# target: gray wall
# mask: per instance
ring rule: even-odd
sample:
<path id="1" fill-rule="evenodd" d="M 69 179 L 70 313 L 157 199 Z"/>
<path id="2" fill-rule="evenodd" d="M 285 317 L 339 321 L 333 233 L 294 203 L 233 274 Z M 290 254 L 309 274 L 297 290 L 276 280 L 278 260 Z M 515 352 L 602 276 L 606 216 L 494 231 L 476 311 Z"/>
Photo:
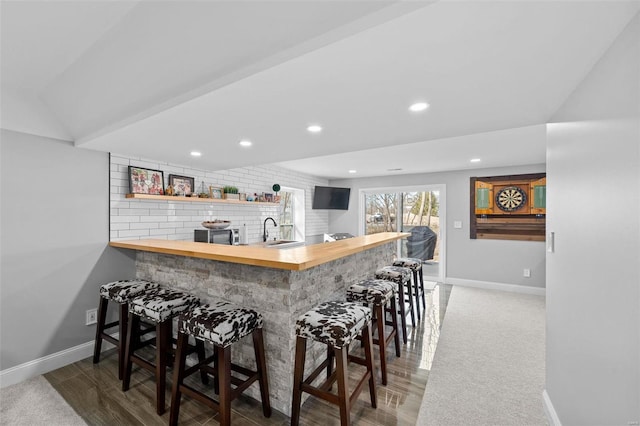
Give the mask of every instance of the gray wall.
<path id="1" fill-rule="evenodd" d="M 346 232 L 357 235 L 359 219 L 358 204 L 359 189 L 442 184 L 446 185 L 446 263 L 446 279 L 459 279 L 537 287 L 545 287 L 545 255 L 543 242 L 469 239 L 470 198 L 469 191 L 471 176 L 487 176 L 542 172 L 546 171 L 544 165 L 468 170 L 438 173 L 405 175 L 386 177 L 340 180 L 331 181 L 330 185 L 352 187 L 349 211 L 330 212 L 330 232 Z M 523 268 L 531 268 L 531 278 L 523 278 Z M 453 221 L 462 221 L 463 229 L 453 229 Z"/>
<path id="2" fill-rule="evenodd" d="M 637 15 L 631 23 L 556 114 L 548 126 L 547 170 L 548 174 L 548 231 L 555 231 L 555 252 L 547 254 L 547 303 L 546 392 L 562 425 L 617 425 L 638 424 L 640 416 L 640 228 L 640 21 Z"/>
<path id="3" fill-rule="evenodd" d="M 1 165 L 0 171 L 1 197 L 1 231 L 0 365 L 2 370 L 90 341 L 94 338 L 95 326 L 85 326 L 85 311 L 97 306 L 99 285 L 107 281 L 135 276 L 134 259 L 123 252 L 108 248 L 109 228 L 109 163 L 107 154 L 74 148 L 70 143 L 25 134 L 2 130 L 0 147 Z"/>

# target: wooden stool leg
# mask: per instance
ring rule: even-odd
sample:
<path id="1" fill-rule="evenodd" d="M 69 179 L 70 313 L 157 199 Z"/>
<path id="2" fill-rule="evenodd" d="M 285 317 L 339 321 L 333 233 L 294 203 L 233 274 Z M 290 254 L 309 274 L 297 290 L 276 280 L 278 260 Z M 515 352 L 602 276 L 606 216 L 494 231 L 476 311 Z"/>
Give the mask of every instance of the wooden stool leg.
<path id="1" fill-rule="evenodd" d="M 303 380 L 303 375 L 305 366 L 306 350 L 306 339 L 298 336 L 296 340 L 295 362 L 294 369 L 293 395 L 292 399 L 291 420 L 291 426 L 298 426 L 299 422 L 302 391 L 301 387 Z"/>
<path id="2" fill-rule="evenodd" d="M 373 344 L 370 324 L 366 324 L 362 331 L 362 338 L 365 343 L 365 353 L 366 367 L 370 376 L 369 377 L 369 388 L 370 392 L 371 404 L 373 408 L 377 408 L 377 398 L 375 378 L 375 370 L 373 354 Z"/>
<path id="3" fill-rule="evenodd" d="M 120 304 L 119 313 L 119 328 L 118 351 L 118 364 L 119 362 L 118 370 L 119 378 L 121 381 L 124 373 L 124 367 L 125 353 L 124 342 L 126 341 L 128 326 L 128 303 Z"/>
<path id="4" fill-rule="evenodd" d="M 106 319 L 108 304 L 108 299 L 100 296 L 97 315 L 96 335 L 95 339 L 93 359 L 93 363 L 95 364 L 99 362 L 100 358 L 102 342 L 102 334 L 104 331 L 104 327 L 106 323 Z M 122 336 L 120 336 L 120 342 L 122 342 Z M 120 375 L 119 379 L 121 379 L 121 372 Z"/>
<path id="5" fill-rule="evenodd" d="M 425 294 L 424 285 L 424 281 L 422 265 L 420 266 L 419 273 L 420 285 L 422 302 L 423 306 L 423 309 L 426 310 Z"/>
<path id="6" fill-rule="evenodd" d="M 218 375 L 220 379 L 219 410 L 220 416 L 219 422 L 221 426 L 230 426 L 231 420 L 231 372 L 230 345 L 225 348 L 217 346 L 213 346 L 218 353 Z"/>
<path id="7" fill-rule="evenodd" d="M 195 345 L 198 358 L 198 363 L 201 364 L 206 358 L 205 350 L 204 341 L 195 338 Z M 208 375 L 204 369 L 201 369 L 200 372 L 202 384 L 208 384 L 209 382 Z"/>
<path id="8" fill-rule="evenodd" d="M 173 377 L 171 402 L 170 413 L 170 426 L 177 426 L 178 421 L 181 397 L 181 392 L 180 387 L 184 378 L 184 374 L 188 339 L 188 335 L 179 332 L 177 343 Z"/>
<path id="9" fill-rule="evenodd" d="M 383 385 L 387 384 L 386 354 L 386 341 L 385 332 L 384 309 L 384 305 L 375 305 L 374 309 L 378 318 L 377 323 L 378 343 L 380 354 L 381 377 L 381 381 Z"/>
<path id="10" fill-rule="evenodd" d="M 333 348 L 327 345 L 327 374 L 326 376 L 328 380 L 333 371 L 334 352 Z M 329 386 L 328 390 L 330 391 L 332 390 L 332 386 Z"/>
<path id="11" fill-rule="evenodd" d="M 127 391 L 130 385 L 131 371 L 132 367 L 131 356 L 133 353 L 133 347 L 132 343 L 134 332 L 134 330 L 138 330 L 139 317 L 131 313 L 130 312 L 128 321 L 127 332 L 125 347 L 124 374 L 123 373 L 122 390 Z"/>
<path id="12" fill-rule="evenodd" d="M 406 284 L 410 309 L 410 313 L 412 325 L 415 329 L 416 324 L 416 320 L 414 310 L 414 297 L 412 285 L 412 279 L 410 279 Z"/>
<path id="13" fill-rule="evenodd" d="M 422 320 L 421 319 L 420 301 L 419 297 L 419 293 L 418 274 L 417 270 L 412 270 L 413 290 L 414 302 L 416 309 L 418 321 Z"/>
<path id="14" fill-rule="evenodd" d="M 348 387 L 348 376 L 347 367 L 348 349 L 344 348 L 335 348 L 337 382 L 338 390 L 338 403 L 340 411 L 341 426 L 350 426 L 350 395 Z M 371 349 L 371 342 L 369 339 L 368 348 Z M 367 342 L 365 342 L 365 353 L 367 350 Z M 369 329 L 369 338 L 371 337 Z"/>
<path id="15" fill-rule="evenodd" d="M 217 373 L 218 369 L 218 352 L 217 352 L 214 347 L 213 362 L 213 367 L 216 374 L 214 377 L 214 393 L 219 396 L 220 390 L 219 381 L 219 377 Z"/>
<path id="16" fill-rule="evenodd" d="M 401 356 L 400 347 L 400 340 L 398 326 L 397 301 L 396 303 L 395 292 L 390 301 L 391 307 L 390 307 L 392 318 L 392 326 L 395 331 L 394 341 L 396 354 L 397 358 Z"/>
<path id="17" fill-rule="evenodd" d="M 403 343 L 407 345 L 407 333 L 406 314 L 405 305 L 404 284 L 400 283 L 396 285 L 398 285 L 398 295 L 399 301 L 398 299 L 400 310 L 400 316 L 401 324 L 403 335 Z"/>
<path id="18" fill-rule="evenodd" d="M 169 337 L 171 330 L 172 321 L 169 319 L 157 324 L 156 327 L 156 363 L 155 367 L 156 391 L 156 411 L 158 415 L 162 415 L 165 411 L 166 372 L 167 364 L 167 351 L 169 350 L 168 343 Z"/>
<path id="19" fill-rule="evenodd" d="M 267 371 L 263 335 L 262 328 L 258 328 L 252 333 L 255 357 L 257 366 L 258 377 L 262 403 L 264 416 L 268 418 L 272 415 L 269 396 L 269 392 Z"/>

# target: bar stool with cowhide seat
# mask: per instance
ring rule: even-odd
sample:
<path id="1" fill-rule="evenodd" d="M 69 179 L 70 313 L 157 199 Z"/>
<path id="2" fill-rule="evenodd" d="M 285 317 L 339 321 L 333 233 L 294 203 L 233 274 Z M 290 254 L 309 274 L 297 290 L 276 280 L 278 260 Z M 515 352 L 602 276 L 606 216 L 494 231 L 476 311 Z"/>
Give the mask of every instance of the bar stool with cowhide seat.
<path id="1" fill-rule="evenodd" d="M 371 331 L 371 310 L 367 307 L 357 303 L 342 301 L 332 301 L 321 304 L 299 317 L 296 323 L 296 344 L 291 422 L 291 426 L 297 426 L 299 422 L 302 392 L 306 392 L 314 396 L 339 406 L 341 426 L 350 426 L 350 409 L 365 385 L 368 381 L 372 408 L 377 408 L 377 402 Z M 304 380 L 307 338 L 327 344 L 327 358 Z M 347 365 L 349 360 L 365 366 L 366 370 L 351 394 L 349 393 Z M 363 342 L 365 357 L 364 359 L 349 355 L 349 344 L 360 333 Z M 326 367 L 328 380 L 316 387 L 311 384 Z M 339 393 L 337 395 L 329 391 L 336 380 Z M 332 372 L 333 360 L 334 356 L 336 360 L 336 371 Z"/>
<path id="2" fill-rule="evenodd" d="M 418 258 L 413 258 L 405 257 L 403 258 L 398 258 L 394 260 L 392 265 L 411 269 L 413 276 L 413 291 L 418 319 L 421 320 L 420 307 L 420 299 L 422 302 L 423 311 L 426 310 L 426 305 L 424 291 L 424 284 L 422 264 L 422 260 Z"/>
<path id="3" fill-rule="evenodd" d="M 132 298 L 129 303 L 129 312 L 124 371 L 122 390 L 127 391 L 130 386 L 132 364 L 134 363 L 154 373 L 156 384 L 156 413 L 162 415 L 165 411 L 166 367 L 171 366 L 170 357 L 172 350 L 172 320 L 182 312 L 192 309 L 200 304 L 199 299 L 190 294 L 164 288 L 160 288 L 156 290 L 149 291 L 139 297 Z M 141 318 L 156 325 L 156 337 L 152 343 L 155 343 L 155 364 L 141 357 L 134 352 L 143 345 L 137 345 L 139 324 Z M 199 359 L 204 359 L 205 355 L 203 343 L 196 341 L 196 348 Z M 202 378 L 206 383 L 206 374 Z"/>
<path id="4" fill-rule="evenodd" d="M 375 279 L 366 279 L 350 286 L 347 291 L 347 301 L 362 303 L 373 306 L 374 316 L 373 322 L 377 325 L 377 339 L 373 338 L 373 343 L 379 345 L 380 356 L 381 381 L 383 385 L 387 385 L 386 352 L 386 348 L 394 338 L 396 356 L 401 357 L 398 327 L 398 320 L 396 308 L 395 287 L 395 283 L 390 281 Z M 385 335 L 386 315 L 387 307 L 391 315 L 392 321 L 387 324 L 393 327 L 386 337 Z"/>
<path id="5" fill-rule="evenodd" d="M 412 287 L 412 271 L 408 268 L 393 266 L 386 266 L 375 271 L 375 278 L 391 281 L 395 282 L 397 286 L 396 290 L 398 293 L 398 299 L 400 310 L 401 324 L 403 331 L 403 341 L 406 345 L 407 341 L 406 308 L 405 304 L 408 300 L 410 307 L 410 312 L 413 328 L 416 325 L 413 307 L 414 307 L 414 301 Z"/>
<path id="6" fill-rule="evenodd" d="M 108 283 L 101 286 L 99 292 L 99 302 L 97 316 L 96 334 L 94 347 L 93 362 L 95 364 L 99 363 L 101 354 L 102 341 L 106 340 L 116 346 L 118 353 L 118 378 L 121 380 L 123 376 L 124 366 L 125 345 L 127 333 L 127 327 L 128 305 L 129 301 L 132 297 L 136 297 L 150 290 L 157 289 L 159 285 L 151 281 L 133 279 L 135 280 L 121 280 Z M 107 324 L 106 320 L 109 301 L 119 304 L 119 320 Z M 119 337 L 117 338 L 106 332 L 107 329 L 112 328 L 118 326 Z"/>
<path id="7" fill-rule="evenodd" d="M 262 329 L 263 321 L 261 314 L 253 310 L 244 308 L 220 301 L 195 308 L 181 315 L 179 319 L 177 345 L 173 379 L 170 418 L 170 425 L 177 425 L 182 393 L 218 411 L 220 415 L 219 423 L 224 426 L 231 425 L 231 402 L 253 383 L 258 380 L 261 396 L 264 417 L 270 417 L 271 413 L 264 344 Z M 235 364 L 231 363 L 231 345 L 249 334 L 252 335 L 257 369 L 253 371 Z M 187 340 L 191 334 L 198 341 L 204 341 L 214 344 L 214 353 L 210 358 L 200 360 L 195 366 L 185 368 Z M 184 383 L 184 379 L 199 370 L 213 374 L 215 378 L 214 389 L 219 396 L 217 401 Z M 232 370 L 246 376 L 244 380 L 231 375 Z M 214 368 L 208 366 L 213 360 Z"/>

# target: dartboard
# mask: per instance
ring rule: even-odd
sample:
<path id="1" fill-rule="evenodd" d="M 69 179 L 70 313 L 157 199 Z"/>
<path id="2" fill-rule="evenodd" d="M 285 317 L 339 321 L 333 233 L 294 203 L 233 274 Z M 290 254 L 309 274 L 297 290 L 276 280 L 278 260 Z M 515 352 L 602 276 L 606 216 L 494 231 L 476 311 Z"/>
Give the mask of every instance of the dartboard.
<path id="1" fill-rule="evenodd" d="M 509 212 L 515 211 L 523 207 L 526 203 L 526 193 L 520 188 L 515 186 L 512 186 L 501 189 L 497 194 L 496 197 L 496 204 L 502 211 Z"/>

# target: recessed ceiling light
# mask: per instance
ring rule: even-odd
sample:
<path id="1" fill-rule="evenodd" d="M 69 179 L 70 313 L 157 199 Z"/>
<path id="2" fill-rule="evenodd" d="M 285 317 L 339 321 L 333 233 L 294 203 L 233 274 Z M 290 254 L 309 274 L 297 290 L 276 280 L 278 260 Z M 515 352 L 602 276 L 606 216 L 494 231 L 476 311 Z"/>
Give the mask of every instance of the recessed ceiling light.
<path id="1" fill-rule="evenodd" d="M 307 131 L 308 131 L 311 133 L 318 133 L 322 131 L 322 127 L 319 125 L 313 124 L 315 125 L 310 125 L 307 127 Z"/>
<path id="2" fill-rule="evenodd" d="M 358 171 L 351 169 L 353 170 L 349 170 L 348 173 L 353 174 L 354 174 Z"/>
<path id="3" fill-rule="evenodd" d="M 202 155 L 201 152 L 195 151 L 191 151 L 190 154 L 191 156 L 196 157 L 200 157 Z"/>
<path id="4" fill-rule="evenodd" d="M 248 147 L 252 146 L 252 142 L 249 140 L 241 140 L 238 144 L 244 147 Z"/>
<path id="5" fill-rule="evenodd" d="M 426 110 L 429 106 L 429 104 L 425 102 L 419 102 L 412 104 L 409 108 L 410 111 L 415 112 L 420 112 Z"/>
<path id="6" fill-rule="evenodd" d="M 479 162 L 482 160 L 479 158 L 474 158 L 470 160 L 470 162 L 475 163 Z"/>
<path id="7" fill-rule="evenodd" d="M 403 169 L 401 168 L 390 168 L 392 169 L 387 169 L 387 171 L 400 171 Z"/>

